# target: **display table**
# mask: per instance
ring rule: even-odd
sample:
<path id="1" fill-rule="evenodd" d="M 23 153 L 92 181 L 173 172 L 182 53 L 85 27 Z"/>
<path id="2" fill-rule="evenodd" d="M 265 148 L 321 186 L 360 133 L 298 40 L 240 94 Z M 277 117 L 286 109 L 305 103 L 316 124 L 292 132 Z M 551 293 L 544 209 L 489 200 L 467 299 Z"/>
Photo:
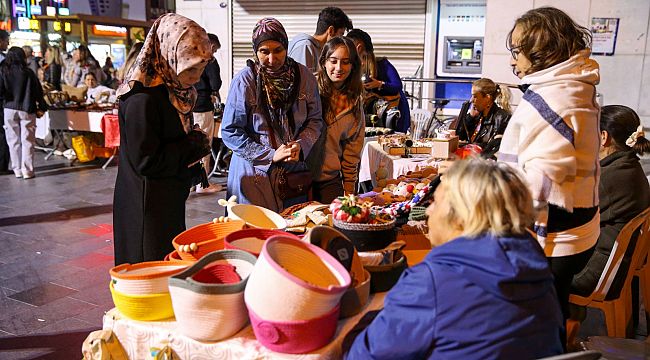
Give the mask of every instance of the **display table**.
<path id="1" fill-rule="evenodd" d="M 113 331 L 128 355 L 130 359 L 150 359 L 150 348 L 162 348 L 169 345 L 181 359 L 325 359 L 338 359 L 342 357 L 341 348 L 344 337 L 357 323 L 366 312 L 383 308 L 384 297 L 388 293 L 378 293 L 371 296 L 369 302 L 361 313 L 355 316 L 339 321 L 335 338 L 326 346 L 311 353 L 297 355 L 277 353 L 265 348 L 256 340 L 251 326 L 247 326 L 233 337 L 219 342 L 207 343 L 196 341 L 177 332 L 175 321 L 144 322 L 131 320 L 122 316 L 116 308 L 111 310 L 103 317 L 103 329 Z"/>
<path id="2" fill-rule="evenodd" d="M 37 137 L 42 138 L 52 129 L 56 137 L 62 140 L 62 131 L 84 131 L 100 133 L 104 133 L 108 136 L 107 139 L 112 144 L 107 144 L 108 147 L 116 147 L 115 142 L 116 137 L 119 146 L 119 126 L 116 120 L 116 115 L 113 115 L 113 110 L 105 111 L 89 111 L 77 110 L 56 109 L 47 111 L 45 115 L 41 118 L 37 119 L 36 126 L 36 131 Z M 115 155 L 110 156 L 102 167 L 104 170 L 113 159 Z M 46 161 L 53 153 L 54 149 L 51 149 L 46 156 Z"/>
<path id="3" fill-rule="evenodd" d="M 415 154 L 410 158 L 403 158 L 397 155 L 388 155 L 379 144 L 377 141 L 368 141 L 365 145 L 362 153 L 359 176 L 359 182 L 371 180 L 373 185 L 376 186 L 376 182 L 375 173 L 382 163 L 388 172 L 388 179 L 396 179 L 401 175 L 405 175 L 410 171 L 414 171 L 426 166 L 435 166 L 440 162 L 429 155 L 421 154 Z"/>

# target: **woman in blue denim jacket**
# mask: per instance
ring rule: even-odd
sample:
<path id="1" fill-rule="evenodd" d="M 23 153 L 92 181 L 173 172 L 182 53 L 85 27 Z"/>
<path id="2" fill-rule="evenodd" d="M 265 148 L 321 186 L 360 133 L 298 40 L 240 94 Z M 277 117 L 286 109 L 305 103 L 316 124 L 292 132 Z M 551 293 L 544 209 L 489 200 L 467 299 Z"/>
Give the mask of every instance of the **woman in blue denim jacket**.
<path id="1" fill-rule="evenodd" d="M 287 56 L 288 37 L 280 22 L 272 18 L 264 18 L 257 23 L 253 32 L 253 48 L 255 52 L 255 61 L 249 61 L 248 66 L 240 71 L 232 81 L 225 108 L 221 128 L 224 144 L 233 151 L 228 178 L 228 197 L 236 194 L 238 203 L 247 203 L 261 206 L 277 212 L 281 211 L 292 202 L 280 197 L 277 190 L 277 170 L 281 166 L 293 171 L 305 166 L 304 162 L 320 134 L 323 124 L 317 82 L 310 70 Z"/>

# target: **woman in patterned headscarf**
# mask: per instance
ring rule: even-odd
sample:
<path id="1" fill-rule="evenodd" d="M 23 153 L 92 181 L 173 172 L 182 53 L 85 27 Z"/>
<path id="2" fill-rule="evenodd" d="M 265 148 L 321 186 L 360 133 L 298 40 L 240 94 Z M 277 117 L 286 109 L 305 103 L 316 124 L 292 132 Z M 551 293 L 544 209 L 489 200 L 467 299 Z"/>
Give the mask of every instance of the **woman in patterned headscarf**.
<path id="1" fill-rule="evenodd" d="M 136 60 L 135 64 L 126 76 L 123 85 L 116 91 L 119 97 L 120 157 L 114 197 L 114 220 L 115 264 L 134 263 L 152 260 L 162 260 L 173 248 L 171 242 L 176 235 L 185 230 L 185 204 L 196 168 L 193 164 L 209 152 L 208 141 L 204 134 L 195 130 L 190 131 L 191 111 L 197 96 L 193 86 L 199 79 L 203 69 L 212 56 L 207 32 L 192 20 L 176 14 L 165 14 L 154 23 Z"/>
<path id="2" fill-rule="evenodd" d="M 282 24 L 273 18 L 264 18 L 257 23 L 254 29 L 252 39 L 254 54 L 254 61 L 249 60 L 246 67 L 239 72 L 232 81 L 221 126 L 223 142 L 233 151 L 228 178 L 228 195 L 236 195 L 239 203 L 252 203 L 278 212 L 291 203 L 306 199 L 282 199 L 276 189 L 278 172 L 282 167 L 290 171 L 306 169 L 303 161 L 309 154 L 322 129 L 321 105 L 316 78 L 308 69 L 287 56 L 288 39 Z"/>

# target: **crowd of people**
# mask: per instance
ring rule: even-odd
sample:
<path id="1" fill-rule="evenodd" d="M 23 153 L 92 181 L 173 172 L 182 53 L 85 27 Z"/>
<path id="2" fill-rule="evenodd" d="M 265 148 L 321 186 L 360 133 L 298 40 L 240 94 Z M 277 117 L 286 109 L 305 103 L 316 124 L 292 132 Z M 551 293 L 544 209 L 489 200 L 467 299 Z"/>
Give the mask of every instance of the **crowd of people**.
<path id="1" fill-rule="evenodd" d="M 506 39 L 513 74 L 520 79 L 523 98 L 512 113 L 508 88 L 484 77 L 472 82 L 471 98 L 462 109 L 455 129 L 462 142 L 481 147 L 483 158 L 456 162 L 443 176 L 428 210 L 429 238 L 433 248 L 421 264 L 407 270 L 386 298 L 383 311 L 368 314 L 346 338 L 344 349 L 348 358 L 381 358 L 540 357 L 563 353 L 567 348 L 566 319 L 580 319 L 580 311 L 569 306 L 569 294 L 588 295 L 594 290 L 621 228 L 650 205 L 650 188 L 637 156 L 650 151 L 639 117 L 632 109 L 618 104 L 600 108 L 595 99 L 600 76 L 598 63 L 590 57 L 591 33 L 557 8 L 543 7 L 528 11 L 516 20 Z M 212 117 L 222 83 L 213 54 L 221 47 L 218 38 L 191 20 L 176 14 L 164 14 L 154 23 L 144 43 L 134 45 L 123 70 L 111 72 L 108 64 L 102 69 L 84 45 L 73 51 L 71 63 L 65 64 L 58 47 L 48 47 L 41 69 L 29 49 L 10 48 L 0 68 L 0 96 L 3 100 L 4 131 L 15 177 L 33 178 L 34 118 L 47 109 L 41 84 L 55 88 L 85 84 L 92 98 L 111 88 L 111 79 L 117 78 L 121 143 L 114 201 L 115 264 L 160 260 L 172 250 L 171 240 L 185 229 L 185 202 L 193 185 L 197 192 L 212 193 L 221 190 L 206 182 L 211 144 L 217 131 L 233 153 L 228 174 L 227 197 L 235 194 L 239 203 L 253 204 L 278 212 L 289 206 L 310 200 L 328 203 L 340 195 L 357 193 L 359 165 L 368 115 L 382 116 L 383 124 L 403 133 L 410 130 L 410 113 L 399 75 L 388 59 L 376 57 L 370 34 L 356 27 L 341 9 L 329 6 L 320 12 L 314 36 L 299 34 L 290 40 L 282 24 L 275 18 L 262 18 L 252 30 L 252 57 L 231 82 L 219 130 Z M 618 296 L 623 275 L 614 280 L 610 296 Z M 0 49 L 7 47 L 8 34 L 0 33 Z M 626 272 L 632 253 L 627 253 L 621 266 Z M 0 150 L 0 167 L 9 162 Z M 619 183 L 634 184 L 635 194 Z"/>

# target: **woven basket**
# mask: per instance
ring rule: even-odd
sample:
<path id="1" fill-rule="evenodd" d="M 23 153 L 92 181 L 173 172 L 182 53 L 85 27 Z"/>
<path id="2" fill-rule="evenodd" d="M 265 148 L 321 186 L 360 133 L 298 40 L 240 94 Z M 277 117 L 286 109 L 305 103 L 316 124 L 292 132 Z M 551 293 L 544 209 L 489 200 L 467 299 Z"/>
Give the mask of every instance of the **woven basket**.
<path id="1" fill-rule="evenodd" d="M 177 250 L 175 250 L 168 254 L 164 257 L 164 261 L 193 261 L 191 260 L 183 260 L 180 256 Z"/>
<path id="2" fill-rule="evenodd" d="M 335 306 L 333 309 L 317 318 L 300 321 L 270 321 L 259 316 L 254 310 L 249 307 L 249 316 L 254 333 L 258 341 L 267 348 L 273 351 L 282 353 L 301 354 L 307 353 L 320 348 L 329 343 L 334 336 L 336 331 L 339 314 L 339 307 Z"/>
<path id="3" fill-rule="evenodd" d="M 184 260 L 190 260 L 195 261 L 199 259 L 203 256 L 213 251 L 220 250 L 224 248 L 223 238 L 227 235 L 244 227 L 245 222 L 240 220 L 234 220 L 229 222 L 211 223 L 213 222 L 198 225 L 187 230 L 181 233 L 174 238 L 172 242 L 174 247 L 178 252 L 179 256 Z M 189 245 L 196 242 L 197 248 L 194 252 L 189 252 L 181 251 L 180 245 Z"/>
<path id="4" fill-rule="evenodd" d="M 340 231 L 350 239 L 359 252 L 378 250 L 385 248 L 389 244 L 396 240 L 395 223 L 396 225 L 395 218 L 388 223 L 374 224 L 350 223 L 334 219 L 333 221 L 334 227 Z"/>
<path id="5" fill-rule="evenodd" d="M 124 294 L 114 289 L 112 280 L 109 286 L 114 304 L 120 313 L 131 319 L 141 321 L 156 321 L 171 318 L 174 316 L 170 293 L 166 292 L 157 294 L 139 295 L 134 295 Z"/>
<path id="6" fill-rule="evenodd" d="M 365 269 L 371 274 L 371 293 L 383 292 L 388 291 L 397 283 L 402 273 L 408 266 L 406 257 L 401 253 L 399 259 L 392 264 L 375 266 L 365 266 Z"/>
<path id="7" fill-rule="evenodd" d="M 181 262 L 152 261 L 135 264 L 122 264 L 109 270 L 114 288 L 121 293 L 131 295 L 141 295 L 154 294 L 168 292 L 168 287 L 167 283 L 169 277 L 182 271 L 193 263 L 189 261 Z"/>
<path id="8" fill-rule="evenodd" d="M 234 249 L 246 251 L 258 257 L 263 248 L 265 241 L 269 238 L 276 235 L 287 236 L 294 236 L 281 230 L 261 229 L 250 228 L 252 229 L 245 229 L 233 232 L 224 238 L 224 249 Z"/>
<path id="9" fill-rule="evenodd" d="M 249 309 L 253 309 L 259 317 L 269 321 L 292 321 L 314 319 L 328 313 L 339 304 L 340 299 L 345 291 L 350 285 L 351 281 L 349 273 L 336 259 L 320 248 L 289 236 L 274 236 L 267 240 L 249 279 L 245 294 L 245 300 Z"/>
<path id="10" fill-rule="evenodd" d="M 244 327 L 248 321 L 248 315 L 244 300 L 244 291 L 250 274 L 253 270 L 256 259 L 252 254 L 238 250 L 219 250 L 206 255 L 186 270 L 169 279 L 169 288 L 179 331 L 190 338 L 201 341 L 217 341 L 232 336 Z M 234 266 L 241 280 L 237 282 L 226 284 L 212 284 L 196 281 L 195 276 L 211 266 L 226 265 Z"/>
<path id="11" fill-rule="evenodd" d="M 264 229 L 277 229 L 282 230 L 286 228 L 287 226 L 286 220 L 279 214 L 270 210 L 259 206 L 248 204 L 235 204 L 228 208 L 228 214 L 230 218 L 245 221 L 248 227 Z"/>

